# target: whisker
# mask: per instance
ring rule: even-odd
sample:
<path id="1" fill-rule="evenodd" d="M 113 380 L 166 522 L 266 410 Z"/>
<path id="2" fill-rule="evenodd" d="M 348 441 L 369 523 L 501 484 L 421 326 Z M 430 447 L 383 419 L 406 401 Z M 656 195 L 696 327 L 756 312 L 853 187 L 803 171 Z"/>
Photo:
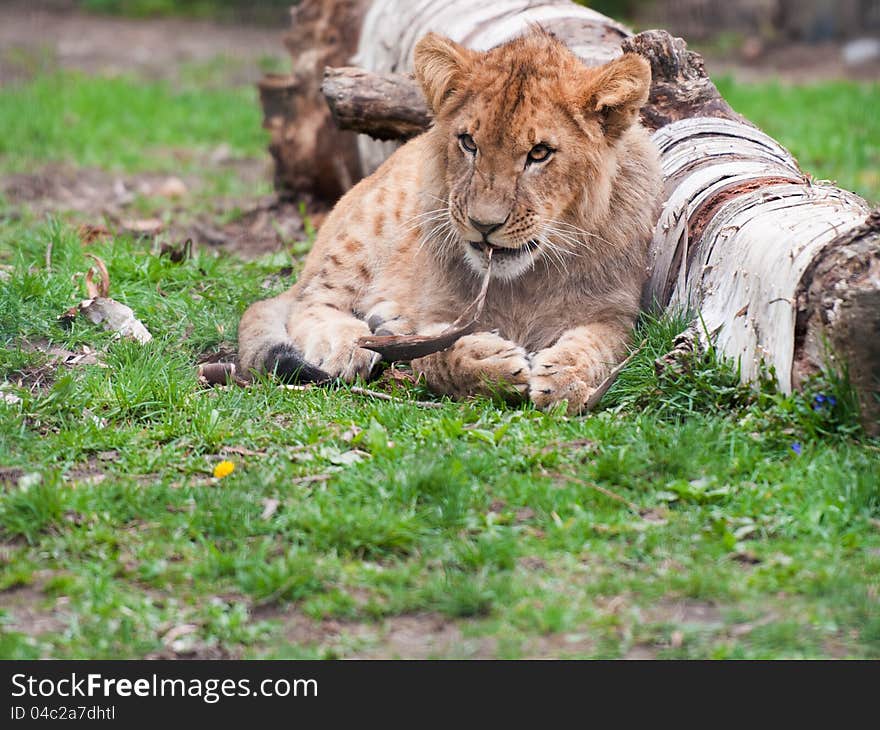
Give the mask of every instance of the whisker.
<path id="1" fill-rule="evenodd" d="M 593 232 L 588 231 L 569 222 L 556 219 L 546 219 L 546 222 L 554 226 L 568 229 L 574 233 L 584 237 L 596 239 L 610 245 L 614 245 L 611 241 Z"/>

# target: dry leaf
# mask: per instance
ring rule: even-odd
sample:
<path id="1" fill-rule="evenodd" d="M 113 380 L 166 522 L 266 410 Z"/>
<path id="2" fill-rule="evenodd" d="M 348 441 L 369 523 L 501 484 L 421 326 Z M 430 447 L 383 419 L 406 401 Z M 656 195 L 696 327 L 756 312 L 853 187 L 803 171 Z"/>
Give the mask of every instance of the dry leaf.
<path id="1" fill-rule="evenodd" d="M 93 281 L 95 268 L 90 267 L 85 276 L 85 281 L 87 292 L 87 298 L 92 299 L 109 297 L 110 281 L 109 273 L 105 264 L 101 258 L 92 254 L 86 254 L 96 262 L 100 278 L 97 284 Z"/>
<path id="2" fill-rule="evenodd" d="M 95 269 L 90 267 L 85 277 L 85 281 L 88 297 L 77 306 L 69 308 L 58 319 L 71 320 L 81 313 L 94 324 L 102 324 L 106 330 L 114 332 L 123 337 L 130 337 L 143 344 L 152 340 L 152 336 L 146 328 L 135 316 L 131 308 L 114 300 L 109 298 L 110 278 L 106 265 L 101 258 L 92 254 L 86 254 L 96 262 L 99 279 L 95 282 Z"/>
<path id="3" fill-rule="evenodd" d="M 263 500 L 263 511 L 261 515 L 261 520 L 269 520 L 276 512 L 280 504 L 279 500 L 272 498 L 267 498 Z"/>
<path id="4" fill-rule="evenodd" d="M 20 397 L 12 393 L 0 391 L 0 402 L 3 402 L 9 405 L 14 405 L 22 402 Z"/>
<path id="5" fill-rule="evenodd" d="M 199 629 L 198 625 L 192 624 L 182 624 L 172 628 L 162 636 L 161 640 L 164 645 L 171 647 L 181 637 L 195 633 Z"/>
<path id="6" fill-rule="evenodd" d="M 99 297 L 99 298 L 84 300 L 79 306 L 79 311 L 94 324 L 102 324 L 106 330 L 115 332 L 124 337 L 131 337 L 143 345 L 153 339 L 151 334 L 146 328 L 135 316 L 131 308 L 112 299 Z"/>
<path id="7" fill-rule="evenodd" d="M 163 228 L 163 221 L 157 218 L 151 218 L 147 219 L 126 220 L 121 223 L 123 231 L 140 236 L 148 236 L 158 234 Z"/>
<path id="8" fill-rule="evenodd" d="M 179 198 L 184 196 L 188 193 L 188 189 L 184 182 L 179 178 L 175 177 L 169 177 L 152 190 L 152 194 L 169 198 Z"/>
<path id="9" fill-rule="evenodd" d="M 361 432 L 362 430 L 358 425 L 352 425 L 345 431 L 339 437 L 344 441 L 348 443 L 352 442 Z"/>
<path id="10" fill-rule="evenodd" d="M 111 239 L 112 235 L 105 225 L 97 224 L 81 224 L 77 230 L 78 236 L 80 237 L 82 245 L 89 245 L 97 241 L 102 241 Z"/>
<path id="11" fill-rule="evenodd" d="M 171 261 L 175 263 L 179 263 L 192 257 L 192 248 L 193 242 L 191 238 L 187 238 L 183 244 L 178 245 L 162 243 L 159 254 L 160 257 L 168 255 Z"/>

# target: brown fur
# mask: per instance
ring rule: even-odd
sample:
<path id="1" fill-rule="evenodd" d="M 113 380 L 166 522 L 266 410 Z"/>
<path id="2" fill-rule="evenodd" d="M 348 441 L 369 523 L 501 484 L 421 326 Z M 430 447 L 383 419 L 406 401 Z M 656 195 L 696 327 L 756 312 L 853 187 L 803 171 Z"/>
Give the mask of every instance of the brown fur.
<path id="1" fill-rule="evenodd" d="M 651 74 L 647 62 L 629 53 L 599 69 L 588 69 L 560 42 L 539 30 L 484 53 L 469 50 L 432 33 L 420 40 L 415 52 L 415 70 L 436 120 L 431 130 L 398 149 L 374 174 L 354 187 L 327 217 L 297 285 L 277 298 L 254 304 L 243 316 L 239 335 L 241 364 L 245 369 L 277 371 L 307 378 L 320 374 L 349 380 L 370 374 L 377 357 L 355 345 L 357 338 L 371 333 L 435 333 L 453 321 L 475 296 L 484 270 L 486 245 L 493 246 L 493 277 L 478 333 L 460 339 L 452 348 L 413 362 L 434 390 L 459 397 L 506 388 L 544 408 L 566 401 L 569 413 L 579 412 L 594 389 L 625 352 L 645 274 L 647 244 L 655 219 L 660 177 L 656 150 L 636 118 L 647 97 Z"/>

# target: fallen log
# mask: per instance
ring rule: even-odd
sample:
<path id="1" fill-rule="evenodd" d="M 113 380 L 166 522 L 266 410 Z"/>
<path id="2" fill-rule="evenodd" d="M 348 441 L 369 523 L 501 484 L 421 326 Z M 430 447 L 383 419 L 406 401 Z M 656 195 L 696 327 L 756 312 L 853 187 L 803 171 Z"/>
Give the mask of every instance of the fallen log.
<path id="1" fill-rule="evenodd" d="M 430 123 L 430 116 L 422 93 L 412 76 L 399 74 L 374 74 L 356 67 L 329 68 L 325 69 L 321 91 L 326 99 L 338 129 L 356 131 L 378 140 L 406 140 L 422 133 Z"/>
<path id="2" fill-rule="evenodd" d="M 269 74 L 257 84 L 263 111 L 263 125 L 270 133 L 269 149 L 275 163 L 275 186 L 281 196 L 288 197 L 307 192 L 327 200 L 335 200 L 363 176 L 354 135 L 339 135 L 320 90 L 323 69 L 329 65 L 344 65 L 357 48 L 362 18 L 369 0 L 306 0 L 291 8 L 291 27 L 282 39 L 291 55 L 292 67 L 290 74 Z"/>
<path id="3" fill-rule="evenodd" d="M 625 50 L 639 53 L 650 61 L 653 74 L 651 96 L 641 115 L 660 148 L 665 182 L 665 202 L 651 246 L 651 269 L 643 305 L 694 309 L 723 353 L 740 362 L 743 380 L 755 379 L 762 367 L 772 367 L 784 391 L 799 387 L 806 377 L 827 368 L 846 366 L 859 395 L 865 425 L 876 433 L 880 428 L 880 219 L 859 196 L 815 181 L 801 171 L 791 153 L 732 110 L 709 79 L 700 56 L 661 30 L 634 35 L 615 22 L 588 9 L 564 1 L 535 3 L 498 0 L 484 7 L 463 0 L 428 1 L 373 0 L 363 17 L 356 61 L 367 70 L 327 69 L 323 84 L 339 126 L 376 135 L 377 141 L 361 135 L 357 142 L 361 172 L 370 173 L 397 145 L 401 141 L 431 122 L 409 71 L 414 43 L 430 29 L 476 49 L 488 48 L 518 35 L 535 21 L 562 38 L 587 66 L 601 64 Z"/>

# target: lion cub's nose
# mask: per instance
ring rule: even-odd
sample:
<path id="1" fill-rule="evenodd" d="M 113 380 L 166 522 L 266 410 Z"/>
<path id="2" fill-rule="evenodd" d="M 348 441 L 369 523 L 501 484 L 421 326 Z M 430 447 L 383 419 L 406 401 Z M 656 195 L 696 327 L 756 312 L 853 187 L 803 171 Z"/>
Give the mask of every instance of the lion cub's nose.
<path id="1" fill-rule="evenodd" d="M 501 227 L 505 221 L 488 223 L 478 221 L 470 217 L 468 219 L 472 227 L 481 234 L 486 237 Z"/>

